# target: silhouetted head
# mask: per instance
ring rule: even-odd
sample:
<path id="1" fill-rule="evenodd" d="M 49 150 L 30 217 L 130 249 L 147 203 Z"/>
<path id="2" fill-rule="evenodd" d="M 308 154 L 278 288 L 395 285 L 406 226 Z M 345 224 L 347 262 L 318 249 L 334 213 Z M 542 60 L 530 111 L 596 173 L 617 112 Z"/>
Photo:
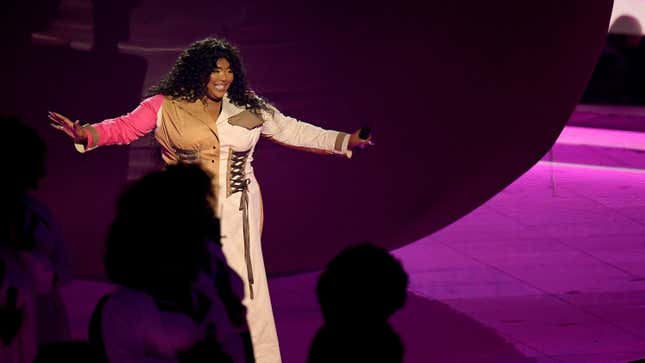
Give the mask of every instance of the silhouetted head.
<path id="1" fill-rule="evenodd" d="M 609 33 L 616 34 L 620 34 L 642 36 L 642 28 L 640 23 L 636 17 L 628 15 L 621 15 L 613 21 L 609 29 Z"/>
<path id="2" fill-rule="evenodd" d="M 3 172 L 1 192 L 7 196 L 11 196 L 18 197 L 25 194 L 29 189 L 35 189 L 38 185 L 39 180 L 45 176 L 45 172 L 46 150 L 45 143 L 35 130 L 24 123 L 19 117 L 13 116 L 0 116 L 0 128 L 5 136 L 3 142 L 0 143 L 0 152 L 4 157 L 4 170 Z"/>
<path id="3" fill-rule="evenodd" d="M 213 196 L 210 176 L 197 165 L 178 164 L 169 167 L 165 170 L 149 174 L 126 189 L 119 199 L 117 206 L 117 215 L 110 228 L 106 243 L 105 266 L 109 279 L 125 286 L 146 291 L 154 296 L 172 298 L 180 295 L 185 296 L 200 269 L 208 263 L 207 239 L 219 241 L 219 226 L 212 209 Z"/>
<path id="4" fill-rule="evenodd" d="M 638 19 L 629 15 L 622 15 L 614 20 L 610 27 L 608 37 L 608 41 L 611 46 L 618 48 L 637 48 L 640 44 L 641 39 L 643 35 L 642 27 Z"/>
<path id="5" fill-rule="evenodd" d="M 399 261 L 385 250 L 366 243 L 345 249 L 328 264 L 326 270 L 321 274 L 317 287 L 317 296 L 326 322 L 384 321 L 405 303 L 408 278 Z"/>
<path id="6" fill-rule="evenodd" d="M 161 81 L 149 90 L 147 96 L 160 94 L 191 102 L 199 100 L 205 100 L 208 96 L 208 88 L 211 77 L 221 66 L 221 60 L 225 60 L 227 68 L 232 72 L 232 80 L 225 90 L 228 96 L 234 104 L 251 110 L 258 114 L 261 110 L 270 111 L 268 103 L 249 89 L 245 71 L 238 50 L 224 39 L 207 38 L 202 40 L 195 42 L 182 52 L 172 69 Z"/>

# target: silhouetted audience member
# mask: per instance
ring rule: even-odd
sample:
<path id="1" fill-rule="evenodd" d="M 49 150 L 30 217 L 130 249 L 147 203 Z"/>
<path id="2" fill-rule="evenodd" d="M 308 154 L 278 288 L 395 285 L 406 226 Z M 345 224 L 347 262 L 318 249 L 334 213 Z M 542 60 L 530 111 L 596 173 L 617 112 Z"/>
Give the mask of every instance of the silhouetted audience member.
<path id="1" fill-rule="evenodd" d="M 69 262 L 61 233 L 48 209 L 29 194 L 45 174 L 46 146 L 38 134 L 16 117 L 0 117 L 0 126 L 6 136 L 5 141 L 0 144 L 0 152 L 7 156 L 4 161 L 2 183 L 0 190 L 0 362 L 32 362 L 39 345 L 69 339 L 69 323 L 60 292 L 61 285 L 69 279 Z"/>
<path id="2" fill-rule="evenodd" d="M 330 262 L 320 277 L 317 287 L 317 295 L 324 319 L 324 324 L 318 331 L 312 343 L 308 359 L 308 363 L 379 362 L 395 363 L 403 361 L 403 346 L 398 335 L 388 323 L 388 318 L 405 304 L 408 278 L 400 263 L 385 250 L 369 244 L 363 244 L 345 249 Z"/>
<path id="3" fill-rule="evenodd" d="M 645 43 L 642 36 L 642 28 L 638 20 L 632 16 L 624 15 L 617 18 L 612 24 L 603 50 L 599 58 L 591 78 L 582 97 L 582 102 L 587 103 L 629 105 L 640 105 L 645 104 Z"/>
<path id="4" fill-rule="evenodd" d="M 212 210 L 213 199 L 211 178 L 196 165 L 170 165 L 166 170 L 152 173 L 130 186 L 121 196 L 117 205 L 117 215 L 108 234 L 104 261 L 109 280 L 124 286 L 115 292 L 102 298 L 93 315 L 90 327 L 90 342 L 106 361 L 113 363 L 124 362 L 246 362 L 254 361 L 244 307 L 241 302 L 243 295 L 243 282 L 228 266 L 221 251 L 219 224 Z"/>

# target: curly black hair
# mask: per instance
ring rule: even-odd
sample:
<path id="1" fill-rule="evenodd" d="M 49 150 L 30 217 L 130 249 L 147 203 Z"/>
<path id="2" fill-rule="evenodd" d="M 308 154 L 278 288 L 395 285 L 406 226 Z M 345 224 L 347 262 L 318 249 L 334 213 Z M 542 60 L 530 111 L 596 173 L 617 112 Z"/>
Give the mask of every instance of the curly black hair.
<path id="1" fill-rule="evenodd" d="M 246 76 L 238 50 L 224 39 L 206 38 L 191 44 L 179 57 L 170 72 L 147 92 L 146 97 L 150 97 L 159 94 L 190 102 L 194 102 L 198 100 L 204 100 L 207 94 L 206 88 L 210 75 L 215 70 L 217 59 L 224 58 L 229 62 L 234 75 L 234 79 L 227 93 L 233 104 L 243 107 L 261 117 L 261 111 L 273 112 L 269 102 L 255 94 L 248 86 Z"/>

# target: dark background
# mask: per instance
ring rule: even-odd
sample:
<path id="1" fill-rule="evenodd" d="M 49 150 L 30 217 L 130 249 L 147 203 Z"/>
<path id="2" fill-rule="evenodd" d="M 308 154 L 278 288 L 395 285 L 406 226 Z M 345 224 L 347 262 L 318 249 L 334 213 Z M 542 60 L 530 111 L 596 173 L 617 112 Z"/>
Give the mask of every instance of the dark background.
<path id="1" fill-rule="evenodd" d="M 41 1 L 10 1 L 2 23 L 6 57 L 2 56 L 2 112 L 19 113 L 45 137 L 49 150 L 48 176 L 37 193 L 55 212 L 69 241 L 78 275 L 101 277 L 103 236 L 113 213 L 114 199 L 125 183 L 157 165 L 150 138 L 129 147 L 108 147 L 83 155 L 75 152 L 69 140 L 47 126 L 46 110 L 53 110 L 84 122 L 95 122 L 127 112 L 137 105 L 146 87 L 164 75 L 184 46 L 206 36 L 224 36 L 240 48 L 252 87 L 289 115 L 329 128 L 352 131 L 369 122 L 373 129 L 376 146 L 350 160 L 304 153 L 262 141 L 256 152 L 254 166 L 263 191 L 265 210 L 264 250 L 269 271 L 276 275 L 319 268 L 345 246 L 367 239 L 390 248 L 404 245 L 438 230 L 473 210 L 525 172 L 549 150 L 580 98 L 604 44 L 612 1 L 567 0 L 460 2 L 399 1 L 386 4 L 364 1 L 263 2 L 250 0 L 232 2 L 200 1 Z"/>

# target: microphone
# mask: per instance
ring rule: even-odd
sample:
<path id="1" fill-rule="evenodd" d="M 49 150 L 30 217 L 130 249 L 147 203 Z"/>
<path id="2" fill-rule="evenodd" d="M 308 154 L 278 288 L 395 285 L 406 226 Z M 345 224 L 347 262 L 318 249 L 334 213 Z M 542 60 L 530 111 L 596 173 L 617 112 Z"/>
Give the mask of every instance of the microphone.
<path id="1" fill-rule="evenodd" d="M 360 139 L 364 140 L 368 139 L 372 131 L 370 126 L 368 125 L 364 125 L 359 131 L 359 135 L 358 135 Z"/>

